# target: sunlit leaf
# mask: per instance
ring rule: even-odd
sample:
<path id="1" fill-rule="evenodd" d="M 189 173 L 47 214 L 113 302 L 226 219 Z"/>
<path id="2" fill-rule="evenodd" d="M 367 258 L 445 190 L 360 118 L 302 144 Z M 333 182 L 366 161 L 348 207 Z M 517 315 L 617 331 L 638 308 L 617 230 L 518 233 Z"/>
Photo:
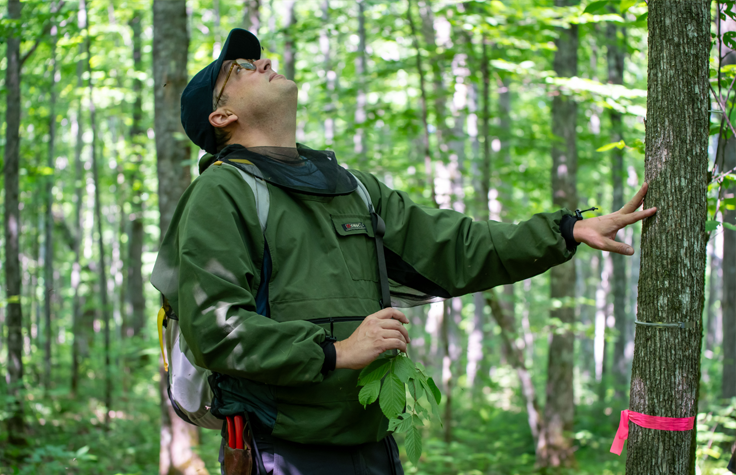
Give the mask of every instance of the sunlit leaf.
<path id="1" fill-rule="evenodd" d="M 391 360 L 387 358 L 379 358 L 372 362 L 361 371 L 359 378 L 358 385 L 362 386 L 374 381 L 382 379 L 385 376 L 389 369 L 391 364 Z"/>
<path id="2" fill-rule="evenodd" d="M 411 377 L 413 377 L 416 373 L 416 369 L 414 363 L 407 357 L 399 355 L 400 356 L 395 357 L 393 362 L 392 373 L 396 375 L 402 383 L 407 383 Z"/>
<path id="3" fill-rule="evenodd" d="M 609 143 L 595 150 L 598 152 L 603 152 L 611 150 L 615 148 L 622 149 L 624 148 L 626 144 L 622 139 L 621 141 Z"/>
<path id="4" fill-rule="evenodd" d="M 715 231 L 721 223 L 717 221 L 712 220 L 708 220 L 705 224 L 705 231 L 708 232 Z"/>
<path id="5" fill-rule="evenodd" d="M 619 7 L 620 11 L 622 14 L 629 10 L 632 7 L 639 3 L 640 0 L 622 0 Z"/>
<path id="6" fill-rule="evenodd" d="M 421 434 L 418 428 L 412 425 L 410 430 L 407 433 L 405 439 L 405 444 L 408 457 L 412 464 L 417 465 L 422 453 L 422 445 Z"/>
<path id="7" fill-rule="evenodd" d="M 609 2 L 610 1 L 604 0 L 602 1 L 596 1 L 591 3 L 587 6 L 583 12 L 583 13 L 587 13 L 591 14 L 595 13 L 604 9 Z"/>

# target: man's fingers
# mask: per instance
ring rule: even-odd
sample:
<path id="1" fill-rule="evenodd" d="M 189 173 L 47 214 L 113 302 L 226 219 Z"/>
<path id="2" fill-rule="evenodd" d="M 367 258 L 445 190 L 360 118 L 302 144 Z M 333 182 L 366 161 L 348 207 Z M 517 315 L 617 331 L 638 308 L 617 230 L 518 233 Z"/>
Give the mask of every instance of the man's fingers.
<path id="1" fill-rule="evenodd" d="M 372 315 L 380 319 L 392 319 L 397 320 L 403 323 L 408 324 L 409 322 L 408 318 L 401 312 L 394 308 L 386 308 Z"/>
<path id="2" fill-rule="evenodd" d="M 391 339 L 398 339 L 408 343 L 408 336 L 397 330 L 390 329 L 386 329 L 381 332 L 381 337 L 386 340 Z"/>
<path id="3" fill-rule="evenodd" d="M 656 206 L 648 209 L 636 212 L 631 213 L 621 217 L 624 224 L 629 225 L 637 222 L 645 218 L 652 216 L 657 210 Z"/>
<path id="4" fill-rule="evenodd" d="M 603 250 L 620 254 L 625 255 L 634 255 L 634 250 L 630 246 L 624 243 L 605 238 L 604 243 Z"/>
<path id="5" fill-rule="evenodd" d="M 389 338 L 384 340 L 384 344 L 381 352 L 396 349 L 400 350 L 405 353 L 407 352 L 406 342 L 400 339 L 396 338 Z"/>
<path id="6" fill-rule="evenodd" d="M 633 212 L 640 207 L 646 194 L 648 189 L 648 183 L 645 182 L 640 189 L 636 194 L 627 204 L 623 206 L 621 210 L 622 214 L 627 214 Z"/>
<path id="7" fill-rule="evenodd" d="M 387 330 L 396 331 L 400 333 L 404 337 L 405 341 L 410 342 L 409 334 L 406 328 L 399 322 L 395 320 L 385 320 L 381 321 L 381 327 Z"/>

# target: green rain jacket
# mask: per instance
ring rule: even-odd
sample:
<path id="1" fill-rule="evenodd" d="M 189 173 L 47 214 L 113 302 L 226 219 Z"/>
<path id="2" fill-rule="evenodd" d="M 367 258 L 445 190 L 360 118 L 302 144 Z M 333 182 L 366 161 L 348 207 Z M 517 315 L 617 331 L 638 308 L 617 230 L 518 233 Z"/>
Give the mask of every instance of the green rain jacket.
<path id="1" fill-rule="evenodd" d="M 321 374 L 325 355 L 321 345 L 329 335 L 343 341 L 359 326 L 363 318 L 380 310 L 380 286 L 370 213 L 356 192 L 341 196 L 318 196 L 294 192 L 269 184 L 271 204 L 265 234 L 259 225 L 254 194 L 233 166 L 217 164 L 206 169 L 186 190 L 179 202 L 158 254 L 169 261 L 179 273 L 156 283 L 179 318 L 180 328 L 197 364 L 216 373 L 217 412 L 222 416 L 249 410 L 277 437 L 298 443 L 352 445 L 381 440 L 387 433 L 387 422 L 377 403 L 364 408 L 358 401 L 357 370 L 340 369 Z M 431 295 L 443 297 L 458 296 L 530 278 L 572 258 L 560 231 L 560 222 L 569 210 L 538 214 L 521 223 L 478 222 L 456 211 L 418 206 L 403 192 L 392 190 L 370 174 L 350 170 L 368 189 L 374 208 L 387 224 L 384 240 L 389 278 Z M 256 313 L 256 295 L 261 284 L 268 285 L 269 318 Z M 261 283 L 265 245 L 269 249 L 273 267 L 267 283 Z M 342 226 L 358 222 L 365 226 Z"/>

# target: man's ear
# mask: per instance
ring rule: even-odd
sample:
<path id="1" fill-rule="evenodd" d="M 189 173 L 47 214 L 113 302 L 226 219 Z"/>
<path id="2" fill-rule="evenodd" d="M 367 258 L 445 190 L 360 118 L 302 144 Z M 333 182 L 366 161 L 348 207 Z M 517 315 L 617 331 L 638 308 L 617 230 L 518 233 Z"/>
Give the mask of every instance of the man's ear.
<path id="1" fill-rule="evenodd" d="M 237 121 L 239 119 L 235 114 L 228 110 L 223 108 L 218 108 L 209 115 L 209 121 L 212 126 L 218 128 L 222 128 L 227 126 Z"/>

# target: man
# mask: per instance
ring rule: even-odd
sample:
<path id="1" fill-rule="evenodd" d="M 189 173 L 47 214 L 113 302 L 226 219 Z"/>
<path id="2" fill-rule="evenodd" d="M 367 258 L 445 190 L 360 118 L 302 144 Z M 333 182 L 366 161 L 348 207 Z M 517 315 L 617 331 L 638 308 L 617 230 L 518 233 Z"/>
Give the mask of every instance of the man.
<path id="1" fill-rule="evenodd" d="M 652 215 L 656 209 L 636 212 L 646 192 L 646 184 L 620 212 L 584 221 L 567 210 L 536 215 L 519 225 L 477 221 L 450 210 L 427 209 L 414 204 L 404 193 L 391 190 L 370 174 L 343 170 L 332 153 L 317 151 L 295 144 L 297 87 L 293 81 L 273 71 L 271 61 L 260 57 L 260 43 L 250 32 L 234 28 L 230 33 L 219 58 L 192 78 L 182 96 L 182 124 L 191 141 L 213 155 L 200 160 L 200 175 L 182 196 L 161 250 L 177 256 L 178 284 L 166 294 L 196 364 L 215 373 L 210 382 L 215 395 L 211 412 L 220 417 L 246 413 L 255 437 L 256 465 L 261 472 L 284 474 L 403 473 L 394 440 L 387 431 L 387 422 L 376 403 L 364 408 L 358 402 L 358 372 L 386 350 L 406 350 L 410 341 L 405 314 L 389 306 L 381 281 L 390 278 L 393 297 L 409 304 L 457 296 L 532 277 L 572 258 L 580 241 L 594 248 L 631 255 L 634 249 L 613 240 L 618 229 Z M 268 182 L 269 216 L 259 216 L 259 197 L 243 182 L 242 169 Z M 359 196 L 360 183 L 368 190 L 371 208 Z M 382 245 L 376 246 L 382 222 L 386 222 Z M 385 250 L 385 271 L 379 268 L 379 255 Z"/>

